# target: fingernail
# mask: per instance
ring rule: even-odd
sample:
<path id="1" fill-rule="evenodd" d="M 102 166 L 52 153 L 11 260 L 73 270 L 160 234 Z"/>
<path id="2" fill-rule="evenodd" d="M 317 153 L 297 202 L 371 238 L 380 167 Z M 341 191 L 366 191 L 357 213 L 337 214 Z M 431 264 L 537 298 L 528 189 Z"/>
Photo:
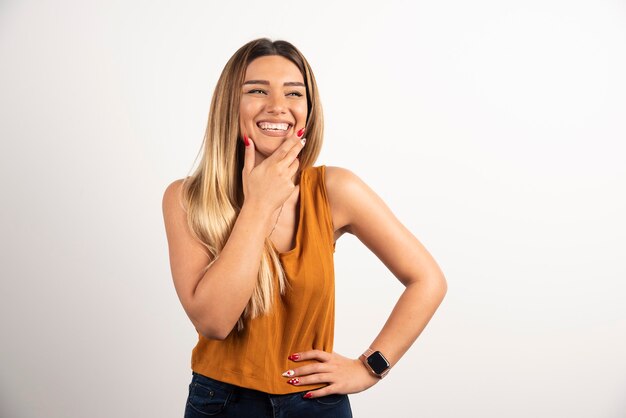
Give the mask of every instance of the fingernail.
<path id="1" fill-rule="evenodd" d="M 290 377 L 294 375 L 295 373 L 295 371 L 293 370 L 289 370 L 283 373 L 282 374 L 283 377 Z"/>
<path id="2" fill-rule="evenodd" d="M 299 354 L 293 354 L 288 357 L 289 360 L 299 360 L 300 356 Z"/>
<path id="3" fill-rule="evenodd" d="M 244 143 L 246 147 L 249 146 L 250 142 L 249 144 L 248 138 L 246 134 L 244 134 L 243 139 Z"/>
<path id="4" fill-rule="evenodd" d="M 297 385 L 300 382 L 298 378 L 295 378 L 288 380 L 288 384 L 289 383 L 293 385 Z"/>
<path id="5" fill-rule="evenodd" d="M 311 398 L 312 396 L 313 395 L 309 392 L 310 393 L 306 393 L 303 397 L 307 399 Z"/>
<path id="6" fill-rule="evenodd" d="M 297 135 L 298 137 L 302 137 L 303 134 L 305 130 L 304 126 L 303 128 L 301 128 L 298 132 L 297 130 Z"/>
<path id="7" fill-rule="evenodd" d="M 302 138 L 301 141 L 302 145 L 305 145 L 306 141 L 306 138 Z"/>

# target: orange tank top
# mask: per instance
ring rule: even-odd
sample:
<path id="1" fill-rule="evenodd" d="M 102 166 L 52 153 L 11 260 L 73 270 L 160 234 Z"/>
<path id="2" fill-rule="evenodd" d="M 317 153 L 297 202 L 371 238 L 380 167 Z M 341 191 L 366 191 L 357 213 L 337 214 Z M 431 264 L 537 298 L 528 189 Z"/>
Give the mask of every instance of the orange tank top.
<path id="1" fill-rule="evenodd" d="M 315 360 L 295 362 L 288 360 L 289 354 L 315 349 L 333 353 L 335 297 L 334 274 L 334 253 L 335 249 L 333 224 L 325 186 L 325 165 L 314 167 L 307 167 L 300 173 L 299 212 L 295 247 L 279 256 L 287 277 L 288 285 L 284 295 L 280 295 L 276 280 L 274 304 L 269 314 L 246 321 L 244 330 L 238 333 L 235 329 L 223 341 L 207 339 L 198 333 L 198 341 L 192 352 L 191 367 L 193 371 L 211 378 L 239 386 L 274 394 L 285 394 L 323 387 L 325 384 L 292 386 L 282 374 L 287 370 L 316 362 Z"/>

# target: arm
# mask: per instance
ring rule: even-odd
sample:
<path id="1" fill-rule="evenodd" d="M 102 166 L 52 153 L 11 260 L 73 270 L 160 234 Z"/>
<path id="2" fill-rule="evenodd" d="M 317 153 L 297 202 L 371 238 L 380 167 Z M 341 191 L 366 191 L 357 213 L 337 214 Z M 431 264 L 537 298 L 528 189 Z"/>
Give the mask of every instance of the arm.
<path id="1" fill-rule="evenodd" d="M 265 239 L 270 233 L 275 217 L 271 215 L 286 199 L 295 187 L 292 179 L 299 166 L 299 160 L 295 157 L 305 144 L 295 136 L 281 144 L 272 155 L 255 166 L 255 145 L 251 139 L 246 147 L 244 166 L 242 174 L 244 197 L 244 202 L 226 243 L 217 258 L 211 263 L 203 245 L 193 237 L 187 223 L 187 214 L 182 204 L 182 180 L 177 180 L 168 186 L 163 196 L 162 207 L 168 242 L 171 269 L 175 287 L 182 305 L 197 331 L 207 338 L 224 340 L 236 324 L 248 302 L 256 285 Z"/>
<path id="2" fill-rule="evenodd" d="M 230 236 L 220 255 L 208 269 L 205 268 L 211 261 L 207 255 L 205 247 L 193 237 L 187 223 L 187 215 L 182 206 L 181 195 L 182 180 L 177 180 L 168 186 L 163 197 L 163 213 L 169 249 L 170 265 L 176 291 L 185 311 L 198 332 L 207 338 L 224 339 L 233 328 L 251 296 L 256 280 L 270 215 L 244 204 L 235 223 Z"/>
<path id="3" fill-rule="evenodd" d="M 372 349 L 381 351 L 393 367 L 405 353 L 425 328 L 443 299 L 447 290 L 445 277 L 434 259 L 421 243 L 404 227 L 380 198 L 359 178 L 348 170 L 337 167 L 326 167 L 326 183 L 335 229 L 352 233 L 372 251 L 389 269 L 405 288 L 384 326 L 371 345 Z M 358 359 L 348 359 L 337 354 L 315 350 L 299 354 L 301 359 L 318 359 L 320 363 L 295 369 L 293 376 L 300 376 L 298 384 L 328 382 L 330 386 L 311 392 L 311 397 L 323 396 L 332 393 L 355 393 L 368 388 L 378 381 Z"/>

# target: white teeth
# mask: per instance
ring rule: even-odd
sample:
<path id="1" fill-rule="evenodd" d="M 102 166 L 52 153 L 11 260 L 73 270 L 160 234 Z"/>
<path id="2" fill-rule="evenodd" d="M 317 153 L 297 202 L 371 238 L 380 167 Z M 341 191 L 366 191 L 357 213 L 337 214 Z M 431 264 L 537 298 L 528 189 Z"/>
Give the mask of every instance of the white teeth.
<path id="1" fill-rule="evenodd" d="M 286 130 L 290 127 L 288 123 L 275 123 L 263 122 L 259 122 L 258 125 L 261 129 L 266 130 Z"/>

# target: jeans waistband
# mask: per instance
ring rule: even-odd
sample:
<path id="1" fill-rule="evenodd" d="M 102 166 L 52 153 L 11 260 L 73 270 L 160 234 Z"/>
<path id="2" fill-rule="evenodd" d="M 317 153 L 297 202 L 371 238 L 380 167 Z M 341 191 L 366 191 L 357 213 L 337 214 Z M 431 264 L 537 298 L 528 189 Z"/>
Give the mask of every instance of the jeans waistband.
<path id="1" fill-rule="evenodd" d="M 197 379 L 202 380 L 211 385 L 234 393 L 238 398 L 255 399 L 263 399 L 267 400 L 269 397 L 273 398 L 277 398 L 293 396 L 303 396 L 307 391 L 293 393 L 289 393 L 281 395 L 270 394 L 268 393 L 252 389 L 242 387 L 228 383 L 213 379 L 207 376 L 192 371 L 192 375 Z"/>

